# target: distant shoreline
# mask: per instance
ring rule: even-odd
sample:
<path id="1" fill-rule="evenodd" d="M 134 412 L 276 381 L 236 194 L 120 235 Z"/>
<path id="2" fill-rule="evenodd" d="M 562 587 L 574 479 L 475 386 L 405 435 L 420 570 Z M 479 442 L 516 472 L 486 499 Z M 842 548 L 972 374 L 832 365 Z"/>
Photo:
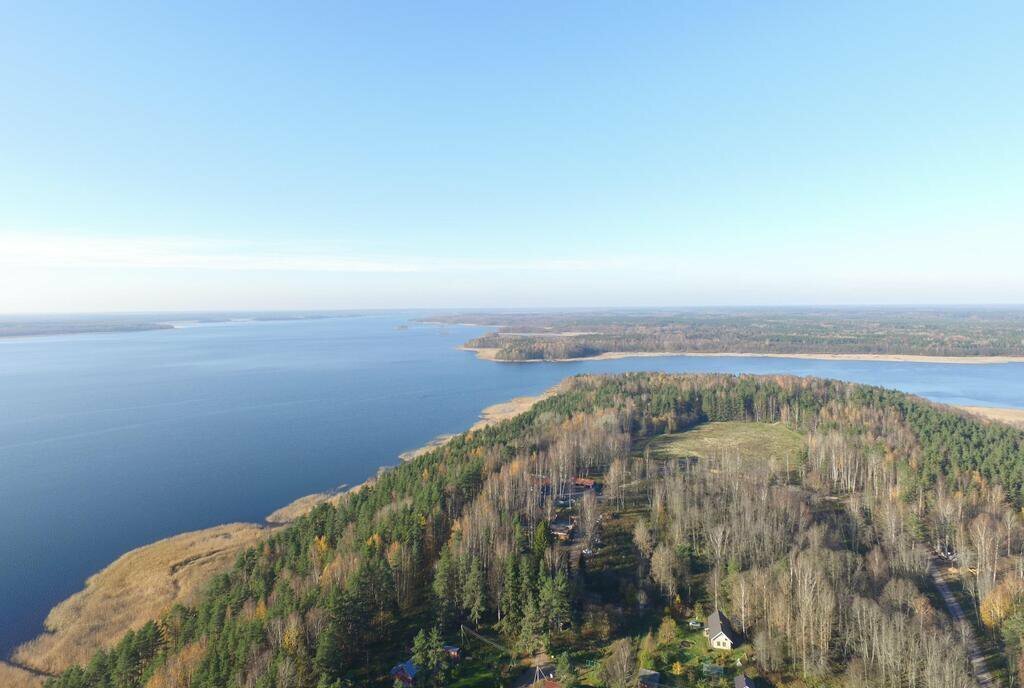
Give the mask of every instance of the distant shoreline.
<path id="1" fill-rule="evenodd" d="M 730 352 L 606 352 L 592 356 L 548 359 L 497 359 L 498 348 L 476 348 L 463 345 L 458 349 L 474 352 L 479 359 L 503 363 L 530 363 L 587 361 L 650 357 L 726 357 L 749 358 L 778 358 L 823 360 L 895 362 L 991 365 L 995 364 L 1024 363 L 1024 356 L 935 356 L 904 354 L 883 354 L 795 353 L 752 353 Z"/>
<path id="2" fill-rule="evenodd" d="M 88 334 L 120 334 L 185 329 L 195 326 L 271 322 L 307 321 L 347 317 L 354 317 L 355 314 L 333 313 L 316 313 L 300 314 L 283 313 L 279 314 L 227 315 L 209 315 L 169 314 L 169 319 L 150 319 L 140 320 L 76 318 L 71 319 L 9 320 L 0 319 L 0 341 L 45 337 L 68 336 Z"/>

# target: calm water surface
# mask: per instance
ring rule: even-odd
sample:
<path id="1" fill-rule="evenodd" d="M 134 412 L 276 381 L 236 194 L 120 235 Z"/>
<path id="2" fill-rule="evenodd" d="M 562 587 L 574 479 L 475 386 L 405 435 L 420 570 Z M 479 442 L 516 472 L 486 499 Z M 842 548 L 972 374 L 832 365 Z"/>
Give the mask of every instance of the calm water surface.
<path id="1" fill-rule="evenodd" d="M 364 480 L 401 453 L 441 434 L 465 430 L 485 406 L 519 395 L 538 393 L 571 373 L 649 370 L 716 372 L 786 373 L 837 378 L 897 388 L 946 403 L 1024 407 L 1024 364 L 960 365 L 830 361 L 766 358 L 666 357 L 566 363 L 494 364 L 454 348 L 482 328 L 415 325 L 399 329 L 411 315 L 391 313 L 338 319 L 211 325 L 152 332 L 0 340 L 0 656 L 39 632 L 48 608 L 82 587 L 84 579 L 129 549 L 176 533 L 234 521 L 257 521 L 298 496 Z"/>

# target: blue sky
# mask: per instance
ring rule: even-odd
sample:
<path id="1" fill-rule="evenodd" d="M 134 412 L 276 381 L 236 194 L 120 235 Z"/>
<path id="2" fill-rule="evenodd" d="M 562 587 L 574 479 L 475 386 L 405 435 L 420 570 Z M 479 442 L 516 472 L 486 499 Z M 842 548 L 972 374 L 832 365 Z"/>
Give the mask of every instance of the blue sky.
<path id="1" fill-rule="evenodd" d="M 1024 4 L 1006 3 L 299 3 L 1 3 L 0 8 L 0 312 L 255 308 L 709 305 L 727 304 L 1024 302 Z"/>

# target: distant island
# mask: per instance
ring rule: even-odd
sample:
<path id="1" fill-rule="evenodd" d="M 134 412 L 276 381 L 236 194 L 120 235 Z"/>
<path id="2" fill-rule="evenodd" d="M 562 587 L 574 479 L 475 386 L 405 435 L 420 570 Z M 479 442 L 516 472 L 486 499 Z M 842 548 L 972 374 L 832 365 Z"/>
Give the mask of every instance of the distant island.
<path id="1" fill-rule="evenodd" d="M 119 333 L 165 330 L 187 325 L 223 323 L 227 322 L 304 320 L 343 317 L 350 317 L 358 314 L 350 312 L 220 312 L 216 313 L 175 312 L 169 313 L 128 315 L 105 314 L 36 316 L 8 316 L 0 318 L 0 338 L 84 334 Z"/>
<path id="2" fill-rule="evenodd" d="M 168 329 L 173 329 L 173 325 L 166 323 L 124 320 L 101 320 L 87 319 L 71 320 L 56 319 L 52 320 L 24 320 L 4 321 L 0 322 L 0 337 L 19 337 L 98 333 L 135 332 Z"/>
<path id="3" fill-rule="evenodd" d="M 672 311 L 614 311 L 450 314 L 429 316 L 424 321 L 446 324 L 473 324 L 496 327 L 496 331 L 466 342 L 464 348 L 476 351 L 482 358 L 503 361 L 567 360 L 632 355 L 696 354 L 703 355 L 779 355 L 850 358 L 892 358 L 921 357 L 982 362 L 1024 359 L 1024 308 L 949 308 L 695 309 Z"/>

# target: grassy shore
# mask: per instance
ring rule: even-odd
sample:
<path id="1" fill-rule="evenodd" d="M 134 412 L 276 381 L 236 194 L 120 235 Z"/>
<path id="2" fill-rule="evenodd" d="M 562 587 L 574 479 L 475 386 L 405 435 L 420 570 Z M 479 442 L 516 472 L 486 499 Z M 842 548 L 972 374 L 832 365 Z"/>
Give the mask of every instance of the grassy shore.
<path id="1" fill-rule="evenodd" d="M 987 419 L 1005 423 L 1019 427 L 1024 428 L 1024 409 L 974 406 L 961 406 L 957 407 Z"/>
<path id="2" fill-rule="evenodd" d="M 0 686 L 4 686 L 4 688 L 39 688 L 44 684 L 45 677 L 39 674 L 6 662 L 0 661 Z"/>
<path id="3" fill-rule="evenodd" d="M 38 688 L 43 680 L 42 674 L 56 674 L 77 663 L 85 663 L 97 649 L 111 646 L 129 630 L 138 628 L 176 603 L 192 604 L 210 579 L 229 570 L 240 552 L 264 540 L 277 529 L 307 513 L 321 503 L 340 500 L 342 492 L 323 492 L 302 497 L 270 514 L 266 524 L 236 523 L 177 535 L 130 551 L 87 580 L 84 588 L 52 609 L 45 622 L 46 632 L 17 648 L 11 658 L 16 665 L 0 662 L 0 686 L 15 688 Z M 533 404 L 558 392 L 558 386 L 536 396 L 520 397 L 485 408 L 470 431 L 485 427 L 527 411 Z M 411 460 L 442 444 L 454 436 L 446 436 L 402 455 L 403 460 Z M 371 479 L 350 489 L 357 490 L 375 482 Z"/>
<path id="4" fill-rule="evenodd" d="M 49 674 L 55 674 L 74 664 L 87 662 L 97 648 L 111 646 L 129 629 L 138 628 L 176 603 L 193 604 L 208 580 L 232 566 L 239 552 L 263 540 L 272 529 L 253 524 L 238 523 L 182 534 L 130 551 L 87 580 L 85 588 L 54 607 L 45 620 L 46 632 L 16 649 L 12 659 L 19 664 Z"/>

